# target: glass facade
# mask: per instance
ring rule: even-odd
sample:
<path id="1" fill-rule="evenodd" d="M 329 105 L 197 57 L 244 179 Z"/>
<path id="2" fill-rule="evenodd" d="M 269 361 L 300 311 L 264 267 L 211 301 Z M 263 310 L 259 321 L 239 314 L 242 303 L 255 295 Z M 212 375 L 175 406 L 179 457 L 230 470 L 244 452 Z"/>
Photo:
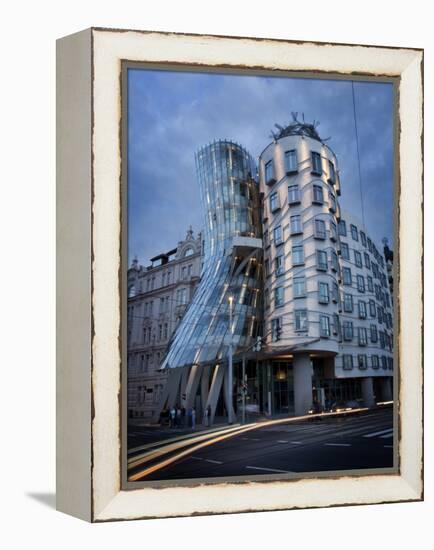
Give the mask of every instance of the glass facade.
<path id="1" fill-rule="evenodd" d="M 252 344 L 258 333 L 261 304 L 260 290 L 262 255 L 259 191 L 256 176 L 256 166 L 250 154 L 242 147 L 230 141 L 217 141 L 200 149 L 196 155 L 196 168 L 204 219 L 204 257 L 200 283 L 186 312 L 177 328 L 171 341 L 161 368 L 172 368 L 223 362 L 227 359 L 231 339 L 234 353 Z M 232 328 L 230 324 L 229 297 L 232 297 Z"/>

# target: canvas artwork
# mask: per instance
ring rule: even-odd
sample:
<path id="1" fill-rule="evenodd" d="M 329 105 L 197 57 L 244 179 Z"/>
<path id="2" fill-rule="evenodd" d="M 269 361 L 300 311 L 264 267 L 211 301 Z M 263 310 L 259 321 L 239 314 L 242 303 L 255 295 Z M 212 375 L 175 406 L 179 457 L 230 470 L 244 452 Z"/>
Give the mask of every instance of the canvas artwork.
<path id="1" fill-rule="evenodd" d="M 257 480 L 396 472 L 398 467 L 397 442 L 397 378 L 395 345 L 396 323 L 394 290 L 396 229 L 395 208 L 397 151 L 396 132 L 397 87 L 394 79 L 308 75 L 300 76 L 152 66 L 126 62 L 123 68 L 123 158 L 126 207 L 123 293 L 125 334 L 123 353 L 124 474 L 127 486 Z"/>

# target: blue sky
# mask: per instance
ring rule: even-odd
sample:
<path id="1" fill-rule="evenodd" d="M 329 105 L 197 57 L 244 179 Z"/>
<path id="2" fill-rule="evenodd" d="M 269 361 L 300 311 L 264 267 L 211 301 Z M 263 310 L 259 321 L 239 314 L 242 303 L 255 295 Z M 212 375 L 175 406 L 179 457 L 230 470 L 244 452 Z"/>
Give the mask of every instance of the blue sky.
<path id="1" fill-rule="evenodd" d="M 270 132 L 276 123 L 283 125 L 291 121 L 291 112 L 304 113 L 306 121 L 320 120 L 318 131 L 322 138 L 331 137 L 328 143 L 338 157 L 342 185 L 341 206 L 360 217 L 360 198 L 351 81 L 231 75 L 226 74 L 129 69 L 128 80 L 128 252 L 130 261 L 136 254 L 141 264 L 148 265 L 150 257 L 175 247 L 184 236 L 190 224 L 196 232 L 201 229 L 202 221 L 193 155 L 198 148 L 216 139 L 231 139 L 241 144 L 256 158 L 270 141 Z M 355 81 L 355 92 L 365 218 L 369 234 L 379 244 L 385 235 L 393 244 L 393 84 Z"/>

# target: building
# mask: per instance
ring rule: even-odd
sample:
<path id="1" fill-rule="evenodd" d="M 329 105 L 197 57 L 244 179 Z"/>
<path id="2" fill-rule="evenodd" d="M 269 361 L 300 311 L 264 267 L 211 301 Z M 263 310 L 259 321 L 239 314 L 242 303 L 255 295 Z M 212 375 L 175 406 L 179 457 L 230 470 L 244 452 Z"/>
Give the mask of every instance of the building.
<path id="1" fill-rule="evenodd" d="M 128 355 L 127 359 L 128 369 L 128 417 L 134 419 L 142 419 L 150 421 L 161 398 L 167 379 L 167 372 L 160 369 L 168 344 L 188 305 L 191 300 L 198 282 L 201 269 L 201 234 L 195 237 L 190 227 L 184 240 L 178 243 L 178 247 L 170 251 L 151 258 L 151 264 L 147 267 L 140 266 L 135 259 L 128 271 Z"/>
<path id="2" fill-rule="evenodd" d="M 259 164 L 260 189 L 264 196 L 263 215 L 265 283 L 264 339 L 266 349 L 270 355 L 269 377 L 279 386 L 279 393 L 271 392 L 272 412 L 291 412 L 303 415 L 315 399 L 324 404 L 326 400 L 362 399 L 366 405 L 372 405 L 376 396 L 391 399 L 392 349 L 392 327 L 391 302 L 384 259 L 360 223 L 348 214 L 343 215 L 339 205 L 341 189 L 337 159 L 332 151 L 320 138 L 313 127 L 295 122 L 279 132 L 260 155 Z"/>
<path id="3" fill-rule="evenodd" d="M 244 405 L 249 414 L 278 415 L 305 414 L 316 400 L 323 405 L 337 401 L 357 400 L 367 406 L 393 398 L 393 333 L 392 302 L 385 258 L 362 223 L 349 213 L 342 212 L 339 203 L 341 184 L 337 158 L 311 124 L 301 123 L 294 117 L 294 122 L 279 130 L 261 154 L 257 170 L 249 153 L 238 144 L 223 139 L 203 148 L 196 155 L 197 174 L 204 216 L 203 263 L 200 282 L 182 319 L 177 326 L 161 364 L 162 371 L 168 373 L 158 404 L 153 409 L 155 422 L 162 409 L 178 404 L 186 408 L 196 407 L 199 420 L 206 408 L 212 417 L 227 415 L 230 421 L 239 416 Z M 133 396 L 141 390 L 132 389 Z"/>

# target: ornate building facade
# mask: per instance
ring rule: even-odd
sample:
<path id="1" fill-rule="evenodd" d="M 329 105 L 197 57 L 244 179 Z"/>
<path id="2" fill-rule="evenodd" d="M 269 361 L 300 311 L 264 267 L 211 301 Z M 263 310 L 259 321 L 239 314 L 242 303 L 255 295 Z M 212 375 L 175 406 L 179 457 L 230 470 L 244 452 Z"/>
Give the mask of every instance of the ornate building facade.
<path id="1" fill-rule="evenodd" d="M 143 267 L 135 259 L 128 271 L 128 359 L 128 417 L 150 421 L 159 403 L 167 381 L 167 371 L 161 371 L 161 365 L 171 338 L 193 296 L 201 271 L 201 233 L 196 238 L 190 228 L 185 239 L 179 242 L 176 248 L 152 258 L 149 266 Z"/>

